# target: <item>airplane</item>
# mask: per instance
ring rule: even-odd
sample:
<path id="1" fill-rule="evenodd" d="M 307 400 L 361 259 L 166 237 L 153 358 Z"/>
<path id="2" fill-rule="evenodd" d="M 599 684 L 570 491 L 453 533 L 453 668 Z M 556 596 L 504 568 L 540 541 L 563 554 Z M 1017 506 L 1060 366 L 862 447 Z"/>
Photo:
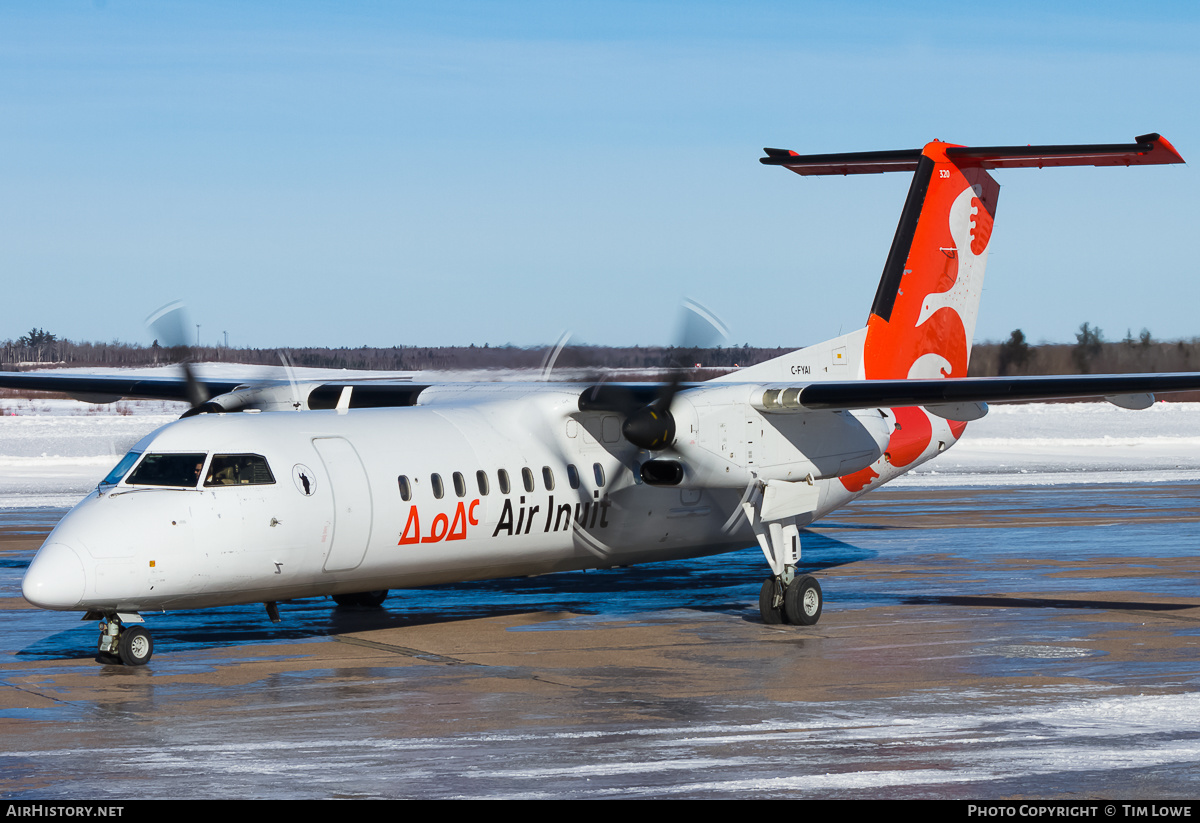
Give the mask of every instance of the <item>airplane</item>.
<path id="1" fill-rule="evenodd" d="M 392 589 L 692 558 L 759 545 L 771 571 L 760 588 L 759 611 L 765 624 L 814 625 L 823 614 L 822 584 L 801 568 L 801 528 L 946 451 L 993 402 L 1099 397 L 1129 409 L 1147 408 L 1159 393 L 1200 389 L 1200 373 L 971 378 L 966 375 L 999 192 L 991 170 L 1082 165 L 1119 166 L 1183 163 L 1178 152 L 1158 134 L 1145 134 L 1130 144 L 970 147 L 934 141 L 919 149 L 814 155 L 769 148 L 760 162 L 805 176 L 911 172 L 912 181 L 865 327 L 705 382 L 685 384 L 678 374 L 661 384 L 569 383 L 423 383 L 399 380 L 280 381 L 262 384 L 204 381 L 189 372 L 178 379 L 0 373 L 2 387 L 57 391 L 95 402 L 123 397 L 187 399 L 194 405 L 182 418 L 146 435 L 50 533 L 22 579 L 24 599 L 43 609 L 84 611 L 84 620 L 100 620 L 97 661 L 135 666 L 149 662 L 155 648 L 141 613 L 264 602 L 269 618 L 278 622 L 278 601 L 329 595 L 339 604 L 379 605 Z"/>

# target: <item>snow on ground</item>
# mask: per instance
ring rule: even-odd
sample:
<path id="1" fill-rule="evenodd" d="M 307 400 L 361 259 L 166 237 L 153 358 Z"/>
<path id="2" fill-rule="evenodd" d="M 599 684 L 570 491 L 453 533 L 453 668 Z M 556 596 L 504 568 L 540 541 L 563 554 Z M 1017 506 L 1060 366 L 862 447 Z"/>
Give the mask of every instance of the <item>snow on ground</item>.
<path id="1" fill-rule="evenodd" d="M 1131 411 L 1103 403 L 993 405 L 985 419 L 969 424 L 962 440 L 945 454 L 895 482 L 894 486 L 975 486 L 1200 480 L 1200 403 L 1159 403 L 1146 411 Z M 0 506 L 70 506 L 89 491 L 133 444 L 149 432 L 178 418 L 187 404 L 153 401 L 123 401 L 107 405 L 48 399 L 26 400 L 0 399 Z M 281 370 L 232 364 L 200 364 L 200 375 L 212 379 L 257 381 L 281 378 Z M 295 380 L 328 380 L 364 375 L 360 372 L 325 369 L 296 369 Z M 412 376 L 416 382 L 471 379 L 473 373 L 393 373 L 392 377 Z M 122 370 L 122 375 L 175 376 L 174 367 Z M 504 379 L 531 379 L 531 372 L 516 370 L 499 375 Z M 54 373 L 97 373 L 95 369 L 58 370 Z"/>
<path id="2" fill-rule="evenodd" d="M 1129 411 L 1104 402 L 1091 403 L 992 405 L 986 417 L 968 425 L 963 439 L 945 454 L 897 481 L 892 485 L 1014 485 L 1111 482 L 1156 482 L 1200 479 L 1200 403 L 1158 403 L 1144 411 Z"/>

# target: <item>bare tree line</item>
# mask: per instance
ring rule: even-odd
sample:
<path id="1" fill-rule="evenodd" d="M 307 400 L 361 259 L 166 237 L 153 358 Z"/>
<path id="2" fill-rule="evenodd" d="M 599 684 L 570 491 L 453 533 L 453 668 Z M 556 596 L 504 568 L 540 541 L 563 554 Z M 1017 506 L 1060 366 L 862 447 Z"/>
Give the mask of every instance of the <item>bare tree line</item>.
<path id="1" fill-rule="evenodd" d="M 210 347 L 161 347 L 156 342 L 150 346 L 129 343 L 75 342 L 42 332 L 41 336 L 25 336 L 0 343 L 1 366 L 6 369 L 49 367 L 131 367 L 172 363 L 188 358 L 196 362 L 223 362 L 271 366 L 281 364 L 280 349 Z M 294 366 L 362 370 L 397 371 L 504 369 L 540 368 L 551 347 L 484 346 L 428 347 L 415 346 L 338 348 L 306 347 L 288 349 L 285 353 Z M 556 368 L 667 368 L 678 365 L 734 368 L 755 363 L 783 354 L 788 349 L 745 346 L 710 349 L 689 349 L 670 347 L 613 347 L 581 346 L 565 348 L 555 362 Z"/>
<path id="2" fill-rule="evenodd" d="M 1013 330 L 1008 341 L 975 345 L 972 351 L 969 374 L 975 376 L 1066 374 L 1097 374 L 1186 372 L 1200 370 L 1200 339 L 1194 338 L 1189 341 L 1155 341 L 1145 328 L 1136 338 L 1129 331 L 1121 341 L 1106 341 L 1100 329 L 1085 323 L 1080 326 L 1075 344 L 1053 344 L 1029 345 L 1021 329 Z"/>

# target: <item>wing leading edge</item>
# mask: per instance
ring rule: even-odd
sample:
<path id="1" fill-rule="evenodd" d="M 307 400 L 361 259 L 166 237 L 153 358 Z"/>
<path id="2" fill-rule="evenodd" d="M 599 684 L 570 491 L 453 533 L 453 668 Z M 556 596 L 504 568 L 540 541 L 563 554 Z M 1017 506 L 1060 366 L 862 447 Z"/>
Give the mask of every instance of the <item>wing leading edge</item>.
<path id="1" fill-rule="evenodd" d="M 64 393 L 82 400 L 97 402 L 108 402 L 122 398 L 189 401 L 189 388 L 185 378 L 150 378 L 14 373 L 0 373 L 0 388 Z M 238 382 L 205 380 L 200 383 L 213 396 L 230 392 L 242 384 Z"/>
<path id="2" fill-rule="evenodd" d="M 785 412 L 925 406 L 988 402 L 1041 401 L 1114 397 L 1200 390 L 1200 373 L 1141 374 L 955 378 L 894 380 L 833 381 L 790 385 L 764 385 L 751 404 L 763 412 Z"/>
<path id="3" fill-rule="evenodd" d="M 193 406 L 191 413 L 239 411 L 244 408 L 268 409 L 283 408 L 333 409 L 344 401 L 347 408 L 372 408 L 415 405 L 418 396 L 428 385 L 414 385 L 409 378 L 387 377 L 356 377 L 348 380 L 302 380 L 295 383 L 285 380 L 236 381 L 198 380 L 199 387 L 210 400 Z M 0 388 L 62 393 L 86 402 L 109 403 L 123 398 L 180 401 L 194 404 L 193 389 L 186 378 L 147 378 L 91 375 L 8 373 L 0 371 Z"/>

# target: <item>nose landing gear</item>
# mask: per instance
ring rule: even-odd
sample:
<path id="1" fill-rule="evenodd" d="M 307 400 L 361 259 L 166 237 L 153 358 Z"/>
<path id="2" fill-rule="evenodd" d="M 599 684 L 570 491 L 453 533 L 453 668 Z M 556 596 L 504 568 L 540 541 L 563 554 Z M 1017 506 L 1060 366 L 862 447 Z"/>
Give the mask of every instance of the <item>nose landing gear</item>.
<path id="1" fill-rule="evenodd" d="M 128 666 L 143 666 L 151 659 L 153 652 L 153 640 L 148 630 L 141 626 L 125 626 L 121 615 L 111 614 L 101 618 L 97 660 L 109 664 L 121 663 Z M 137 615 L 126 615 L 124 620 L 141 620 Z"/>

